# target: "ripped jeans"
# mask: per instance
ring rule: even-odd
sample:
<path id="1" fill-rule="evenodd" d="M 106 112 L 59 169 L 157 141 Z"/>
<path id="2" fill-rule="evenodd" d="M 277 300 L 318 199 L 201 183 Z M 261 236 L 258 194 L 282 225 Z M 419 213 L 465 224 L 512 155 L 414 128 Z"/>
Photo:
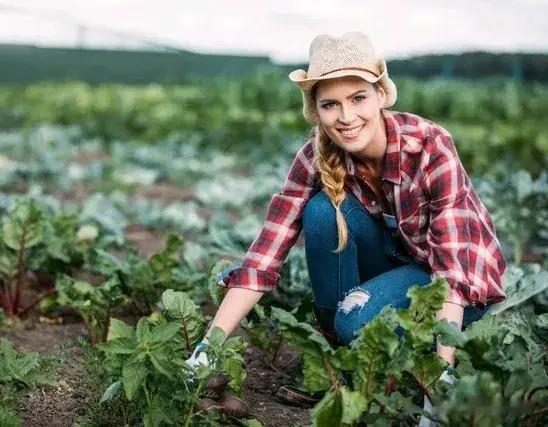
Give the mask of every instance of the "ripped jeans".
<path id="1" fill-rule="evenodd" d="M 384 222 L 376 221 L 361 204 L 353 194 L 348 193 L 341 207 L 341 211 L 346 220 L 348 231 L 348 243 L 345 249 L 338 254 L 333 252 L 338 243 L 335 211 L 325 191 L 320 191 L 309 200 L 304 209 L 302 218 L 307 265 L 314 299 L 316 317 L 320 325 L 325 331 L 336 334 L 342 342 L 348 345 L 354 338 L 359 328 L 370 321 L 387 305 L 391 305 L 395 308 L 409 308 L 410 300 L 406 295 L 408 289 L 413 285 L 423 286 L 431 283 L 429 268 L 416 262 L 406 251 L 397 234 L 397 225 L 393 217 L 385 216 Z M 483 310 L 470 306 L 464 308 L 463 329 L 473 322 L 480 319 L 490 309 L 489 305 Z M 401 337 L 401 332 L 396 329 L 396 333 Z M 432 348 L 435 352 L 435 341 Z"/>

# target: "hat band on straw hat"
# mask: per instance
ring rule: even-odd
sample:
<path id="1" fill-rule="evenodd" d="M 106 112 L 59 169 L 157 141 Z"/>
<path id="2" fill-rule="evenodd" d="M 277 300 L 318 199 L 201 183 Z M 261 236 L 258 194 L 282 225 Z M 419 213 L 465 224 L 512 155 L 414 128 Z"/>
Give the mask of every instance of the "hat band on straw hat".
<path id="1" fill-rule="evenodd" d="M 345 68 L 334 69 L 326 72 L 320 75 L 319 77 L 322 77 L 329 74 L 340 71 L 346 70 L 365 71 L 369 72 L 375 76 L 376 77 L 380 77 L 380 75 L 379 75 L 373 71 L 367 69 L 355 67 L 343 67 Z"/>

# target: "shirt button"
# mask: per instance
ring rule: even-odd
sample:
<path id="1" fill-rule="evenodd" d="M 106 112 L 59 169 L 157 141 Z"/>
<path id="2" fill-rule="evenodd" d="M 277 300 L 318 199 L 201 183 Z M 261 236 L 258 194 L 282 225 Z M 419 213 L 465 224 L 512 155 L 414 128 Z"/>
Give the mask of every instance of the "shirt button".
<path id="1" fill-rule="evenodd" d="M 372 201 L 372 205 L 375 206 L 376 204 L 376 202 L 374 201 Z"/>

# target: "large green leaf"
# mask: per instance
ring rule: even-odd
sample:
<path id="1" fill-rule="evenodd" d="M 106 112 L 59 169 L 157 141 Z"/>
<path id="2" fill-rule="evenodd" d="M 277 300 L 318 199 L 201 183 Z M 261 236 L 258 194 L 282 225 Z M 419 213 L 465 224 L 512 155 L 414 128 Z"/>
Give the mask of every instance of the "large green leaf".
<path id="1" fill-rule="evenodd" d="M 493 306 L 489 313 L 492 314 L 497 314 L 530 300 L 536 295 L 548 291 L 548 271 L 544 270 L 540 270 L 539 272 L 527 274 L 522 273 L 522 274 L 518 281 L 511 287 L 504 287 L 507 297 L 504 301 Z M 508 273 L 513 276 L 518 276 L 515 272 Z"/>
<path id="2" fill-rule="evenodd" d="M 107 340 L 110 340 L 118 338 L 122 338 L 135 339 L 135 333 L 132 327 L 121 321 L 115 318 L 111 318 L 109 328 Z"/>
<path id="3" fill-rule="evenodd" d="M 329 391 L 322 399 L 311 411 L 311 419 L 314 426 L 322 427 L 327 426 L 340 426 L 343 414 L 342 401 L 342 396 L 340 391 Z"/>
<path id="4" fill-rule="evenodd" d="M 3 242 L 10 248 L 17 251 L 22 247 L 26 249 L 33 247 L 42 241 L 43 231 L 43 217 L 42 213 L 34 201 L 31 200 L 27 201 L 21 201 L 16 203 L 4 219 L 2 233 L 3 231 Z"/>
<path id="5" fill-rule="evenodd" d="M 346 387 L 341 387 L 340 391 L 341 393 L 343 413 L 342 416 L 342 424 L 352 424 L 359 420 L 360 416 L 365 410 L 367 405 L 367 401 L 363 397 L 358 391 L 352 391 Z"/>
<path id="6" fill-rule="evenodd" d="M 131 359 L 124 364 L 122 371 L 122 379 L 125 393 L 128 400 L 132 400 L 145 378 L 147 374 L 147 366 L 137 359 Z"/>
<path id="7" fill-rule="evenodd" d="M 201 310 L 186 293 L 168 289 L 162 293 L 162 302 L 166 311 L 170 317 L 180 320 L 182 334 L 182 338 L 185 344 L 185 348 L 189 349 L 194 347 L 195 343 L 199 341 L 203 335 L 205 327 L 205 321 Z"/>
<path id="8" fill-rule="evenodd" d="M 102 403 L 111 399 L 117 395 L 120 391 L 122 384 L 122 380 L 118 380 L 110 385 L 100 398 L 100 403 Z"/>
<path id="9" fill-rule="evenodd" d="M 327 355 L 323 356 L 319 351 L 318 354 L 307 353 L 303 354 L 303 366 L 304 384 L 310 392 L 316 392 L 330 389 L 332 384 L 324 363 L 324 357 L 327 359 Z M 326 363 L 330 364 L 329 360 L 325 360 Z"/>
<path id="10" fill-rule="evenodd" d="M 180 324 L 175 322 L 171 322 L 166 324 L 156 326 L 152 331 L 150 338 L 150 342 L 151 346 L 160 345 L 167 341 L 171 340 L 175 334 L 180 331 Z"/>

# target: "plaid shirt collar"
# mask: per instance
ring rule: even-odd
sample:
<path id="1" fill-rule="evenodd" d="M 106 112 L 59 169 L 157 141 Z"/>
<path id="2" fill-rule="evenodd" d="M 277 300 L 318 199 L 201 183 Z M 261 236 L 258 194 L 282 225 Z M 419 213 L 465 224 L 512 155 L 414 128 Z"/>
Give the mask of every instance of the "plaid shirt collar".
<path id="1" fill-rule="evenodd" d="M 390 181 L 396 184 L 401 184 L 400 165 L 400 145 L 401 129 L 393 115 L 389 110 L 383 109 L 382 112 L 385 124 L 387 139 L 387 147 L 384 160 L 384 165 L 382 173 L 382 179 Z M 356 175 L 356 165 L 351 155 L 347 152 L 345 152 L 345 159 L 347 170 L 349 175 Z"/>

